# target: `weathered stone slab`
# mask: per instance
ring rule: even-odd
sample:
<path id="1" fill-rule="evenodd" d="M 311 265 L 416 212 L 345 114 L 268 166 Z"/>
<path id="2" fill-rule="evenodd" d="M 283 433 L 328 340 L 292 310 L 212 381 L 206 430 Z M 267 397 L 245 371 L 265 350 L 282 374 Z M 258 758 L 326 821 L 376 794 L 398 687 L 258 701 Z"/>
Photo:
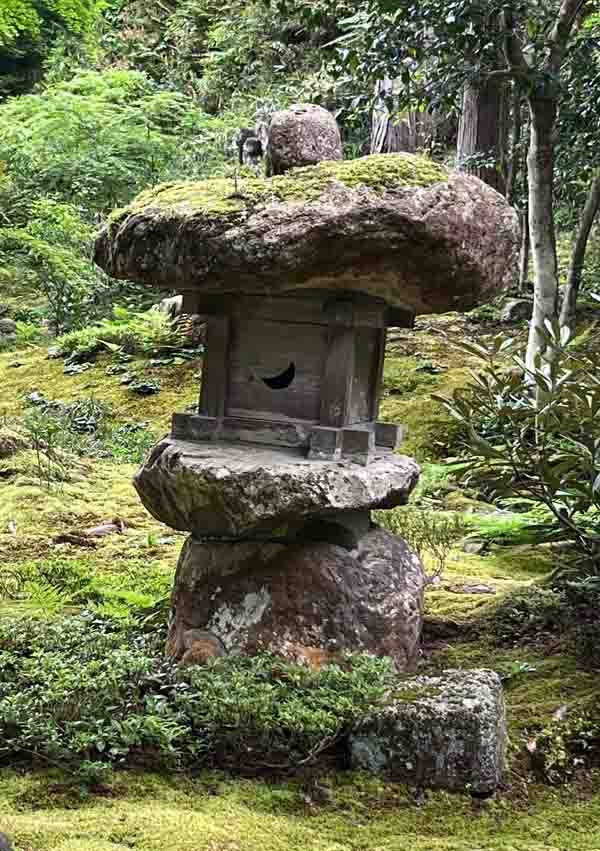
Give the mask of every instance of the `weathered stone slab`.
<path id="1" fill-rule="evenodd" d="M 348 510 L 364 510 L 395 507 L 406 503 L 419 478 L 419 467 L 413 459 L 386 451 L 375 455 L 367 467 L 348 460 L 332 461 L 310 460 L 298 451 L 227 443 L 191 443 L 168 438 L 159 443 L 135 476 L 134 483 L 144 505 L 154 517 L 175 529 L 189 531 L 199 538 L 208 536 L 234 538 L 264 533 L 274 537 L 289 524 L 297 524 L 305 518 Z"/>
<path id="2" fill-rule="evenodd" d="M 474 795 L 485 796 L 493 793 L 500 783 L 504 772 L 507 737 L 504 701 L 500 679 L 495 672 L 487 670 L 460 671 L 451 669 L 438 676 L 420 676 L 403 681 L 392 704 L 361 723 L 350 736 L 351 759 L 353 767 L 387 775 L 418 786 L 470 791 Z"/>
<path id="3" fill-rule="evenodd" d="M 344 162 L 325 162 L 271 178 L 244 178 L 239 184 L 220 178 L 185 184 L 168 184 L 145 191 L 128 207 L 114 214 L 96 242 L 95 260 L 109 275 L 192 293 L 222 293 L 276 294 L 296 289 L 333 289 L 365 293 L 411 313 L 430 313 L 470 309 L 516 281 L 519 231 L 516 213 L 501 195 L 473 176 L 450 172 L 427 158 L 406 154 L 372 156 Z"/>
<path id="4" fill-rule="evenodd" d="M 211 636 L 230 653 L 252 654 L 258 651 L 271 651 L 296 662 L 318 664 L 338 658 L 342 652 L 365 651 L 393 657 L 399 670 L 409 669 L 416 662 L 423 617 L 423 593 L 426 579 L 421 561 L 401 539 L 382 529 L 374 528 L 362 536 L 353 550 L 321 540 L 286 545 L 254 542 L 228 543 L 202 543 L 189 539 L 184 546 L 177 570 L 167 651 L 172 657 L 182 659 L 187 649 L 186 638 L 193 629 Z M 312 533 L 319 537 L 319 528 L 313 528 Z M 320 528 L 324 537 L 329 530 Z"/>

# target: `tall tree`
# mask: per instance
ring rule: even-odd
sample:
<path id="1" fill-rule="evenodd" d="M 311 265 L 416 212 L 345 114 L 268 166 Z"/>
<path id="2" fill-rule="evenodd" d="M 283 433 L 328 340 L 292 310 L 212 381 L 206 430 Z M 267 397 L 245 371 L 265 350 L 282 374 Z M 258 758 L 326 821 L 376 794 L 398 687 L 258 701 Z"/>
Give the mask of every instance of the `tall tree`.
<path id="1" fill-rule="evenodd" d="M 589 236 L 600 207 L 600 169 L 598 169 L 591 182 L 582 217 L 574 241 L 569 270 L 560 316 L 560 324 L 572 333 L 575 327 L 577 299 L 582 279 L 585 254 Z"/>
<path id="2" fill-rule="evenodd" d="M 480 0 L 467 4 L 459 0 L 361 0 L 353 15 L 344 22 L 346 31 L 337 45 L 340 75 L 351 73 L 367 81 L 400 74 L 404 89 L 398 93 L 399 101 L 437 104 L 445 100 L 456 101 L 465 83 L 476 81 L 512 83 L 518 85 L 526 103 L 529 119 L 529 147 L 527 159 L 529 226 L 534 282 L 534 311 L 526 358 L 530 366 L 545 350 L 544 324 L 558 319 L 558 283 L 555 238 L 554 176 L 557 115 L 574 52 L 580 51 L 590 65 L 590 53 L 597 48 L 593 32 L 587 43 L 577 37 L 588 19 L 599 21 L 590 0 L 550 0 L 540 3 L 529 0 L 507 0 L 498 19 L 498 6 L 491 0 Z M 492 19 L 500 20 L 498 26 L 489 26 Z"/>
<path id="3" fill-rule="evenodd" d="M 459 168 L 475 175 L 502 194 L 506 193 L 507 88 L 505 83 L 492 80 L 481 83 L 468 81 L 464 84 L 457 145 L 457 159 Z"/>

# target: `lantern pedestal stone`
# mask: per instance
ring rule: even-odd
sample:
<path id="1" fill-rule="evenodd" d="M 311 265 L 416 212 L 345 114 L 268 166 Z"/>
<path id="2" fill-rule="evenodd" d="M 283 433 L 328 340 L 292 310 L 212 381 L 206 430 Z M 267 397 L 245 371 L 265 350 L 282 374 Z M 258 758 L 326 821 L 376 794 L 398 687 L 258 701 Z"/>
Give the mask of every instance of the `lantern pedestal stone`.
<path id="1" fill-rule="evenodd" d="M 413 459 L 378 449 L 367 466 L 347 458 L 336 462 L 309 459 L 302 450 L 221 442 L 185 442 L 170 437 L 159 444 L 134 478 L 136 487 L 147 510 L 171 527 L 192 532 L 183 548 L 177 569 L 167 651 L 179 660 L 199 641 L 204 653 L 273 651 L 314 665 L 358 649 L 392 656 L 400 669 L 411 668 L 417 658 L 422 619 L 425 576 L 421 562 L 400 539 L 371 523 L 371 509 L 390 508 L 406 503 L 420 473 Z"/>

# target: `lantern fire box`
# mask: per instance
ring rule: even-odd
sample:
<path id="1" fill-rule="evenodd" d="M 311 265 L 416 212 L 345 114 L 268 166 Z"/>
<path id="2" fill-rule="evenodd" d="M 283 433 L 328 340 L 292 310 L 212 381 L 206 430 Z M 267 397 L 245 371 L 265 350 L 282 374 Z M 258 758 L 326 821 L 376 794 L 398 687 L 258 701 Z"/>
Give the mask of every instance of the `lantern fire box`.
<path id="1" fill-rule="evenodd" d="M 382 300 L 350 293 L 332 291 L 291 293 L 277 297 L 245 296 L 222 296 L 194 303 L 194 311 L 207 315 L 206 349 L 198 414 L 174 414 L 173 437 L 186 440 L 232 440 L 306 449 L 309 458 L 338 459 L 343 456 L 366 463 L 376 447 L 395 449 L 401 440 L 401 426 L 377 421 L 387 326 L 392 324 L 410 326 L 412 318 L 407 312 L 389 309 Z"/>

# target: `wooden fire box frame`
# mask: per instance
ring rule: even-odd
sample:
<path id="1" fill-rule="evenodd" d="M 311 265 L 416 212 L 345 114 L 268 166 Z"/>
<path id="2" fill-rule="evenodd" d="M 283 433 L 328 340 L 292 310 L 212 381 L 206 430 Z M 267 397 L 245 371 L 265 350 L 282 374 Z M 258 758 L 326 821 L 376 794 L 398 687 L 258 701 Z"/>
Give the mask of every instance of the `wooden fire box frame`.
<path id="1" fill-rule="evenodd" d="M 207 316 L 206 343 L 198 414 L 173 414 L 172 437 L 190 441 L 220 440 L 255 443 L 306 450 L 309 459 L 337 460 L 345 457 L 366 464 L 376 449 L 395 450 L 404 435 L 401 425 L 377 422 L 387 328 L 391 326 L 412 327 L 414 317 L 407 311 L 388 307 L 384 301 L 356 293 L 329 291 L 297 291 L 277 296 L 244 295 L 184 296 L 184 311 Z"/>

